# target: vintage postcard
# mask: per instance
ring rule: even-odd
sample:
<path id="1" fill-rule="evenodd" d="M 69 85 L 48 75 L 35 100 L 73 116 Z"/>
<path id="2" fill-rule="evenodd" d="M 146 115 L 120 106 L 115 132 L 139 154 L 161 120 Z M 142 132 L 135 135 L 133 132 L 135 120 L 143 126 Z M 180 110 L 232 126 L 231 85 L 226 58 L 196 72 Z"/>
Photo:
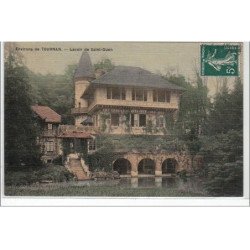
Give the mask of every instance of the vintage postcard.
<path id="1" fill-rule="evenodd" d="M 249 205 L 248 155 L 244 155 L 244 138 L 249 135 L 246 129 L 243 136 L 245 107 L 243 100 L 244 91 L 249 89 L 249 44 L 237 42 L 54 42 L 5 42 L 3 46 L 4 102 L 4 144 L 2 178 L 2 195 L 3 205 L 150 205 L 154 206 L 177 205 Z"/>

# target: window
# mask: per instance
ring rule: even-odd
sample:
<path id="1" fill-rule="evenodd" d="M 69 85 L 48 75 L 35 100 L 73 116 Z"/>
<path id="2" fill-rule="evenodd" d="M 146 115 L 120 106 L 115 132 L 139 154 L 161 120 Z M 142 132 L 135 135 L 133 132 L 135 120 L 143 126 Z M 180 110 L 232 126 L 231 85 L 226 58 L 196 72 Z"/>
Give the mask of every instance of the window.
<path id="1" fill-rule="evenodd" d="M 118 88 L 113 88 L 112 91 L 112 99 L 121 99 L 120 96 L 120 89 Z"/>
<path id="2" fill-rule="evenodd" d="M 107 88 L 107 99 L 112 99 L 125 100 L 126 98 L 126 93 L 124 88 Z"/>
<path id="3" fill-rule="evenodd" d="M 121 91 L 121 99 L 124 100 L 126 99 L 126 93 L 124 88 L 122 88 Z"/>
<path id="4" fill-rule="evenodd" d="M 146 101 L 147 101 L 147 91 L 146 90 L 142 91 L 144 92 L 144 94 L 143 97 L 144 95 L 143 100 Z"/>
<path id="5" fill-rule="evenodd" d="M 139 126 L 141 127 L 145 127 L 146 125 L 146 114 L 139 114 Z"/>
<path id="6" fill-rule="evenodd" d="M 107 88 L 107 99 L 112 99 L 112 88 Z"/>
<path id="7" fill-rule="evenodd" d="M 153 101 L 156 102 L 158 101 L 158 95 L 156 94 L 158 94 L 156 90 L 154 90 L 153 93 Z"/>
<path id="8" fill-rule="evenodd" d="M 169 104 L 171 97 L 171 92 L 162 90 L 157 90 L 159 91 L 154 90 L 153 93 L 153 101 L 156 102 L 168 102 Z"/>
<path id="9" fill-rule="evenodd" d="M 158 102 L 165 102 L 165 91 L 158 91 Z"/>
<path id="10" fill-rule="evenodd" d="M 54 150 L 54 142 L 53 141 L 50 141 L 46 142 L 46 151 L 49 152 L 53 152 Z"/>
<path id="11" fill-rule="evenodd" d="M 91 139 L 89 140 L 88 141 L 88 151 L 95 151 L 96 149 L 96 140 L 95 139 Z"/>
<path id="12" fill-rule="evenodd" d="M 136 100 L 139 101 L 143 101 L 143 90 L 137 90 L 135 91 L 136 95 Z"/>
<path id="13" fill-rule="evenodd" d="M 146 90 L 138 89 L 132 89 L 132 100 L 143 101 L 147 101 L 147 92 Z"/>
<path id="14" fill-rule="evenodd" d="M 166 102 L 170 103 L 171 96 L 171 92 L 167 91 L 166 92 Z"/>
<path id="15" fill-rule="evenodd" d="M 134 121 L 135 117 L 134 114 L 131 114 L 131 126 L 134 127 L 135 126 L 135 122 Z"/>
<path id="16" fill-rule="evenodd" d="M 119 126 L 119 114 L 111 114 L 111 126 Z"/>
<path id="17" fill-rule="evenodd" d="M 49 123 L 48 126 L 48 130 L 52 130 L 53 128 L 52 124 Z"/>

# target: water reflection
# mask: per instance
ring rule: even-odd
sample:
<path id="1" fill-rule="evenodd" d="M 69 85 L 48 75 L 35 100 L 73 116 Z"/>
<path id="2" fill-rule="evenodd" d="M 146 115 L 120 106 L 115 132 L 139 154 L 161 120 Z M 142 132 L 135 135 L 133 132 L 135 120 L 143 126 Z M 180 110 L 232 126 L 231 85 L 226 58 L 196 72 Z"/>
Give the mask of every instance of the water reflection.
<path id="1" fill-rule="evenodd" d="M 156 187 L 160 188 L 165 187 L 176 187 L 177 182 L 177 178 L 163 177 L 144 177 L 142 178 L 135 177 L 131 178 L 125 178 L 120 180 L 119 185 L 124 186 L 129 186 L 129 184 L 130 184 L 132 188 L 142 187 L 145 188 Z"/>
<path id="2" fill-rule="evenodd" d="M 138 178 L 130 178 L 131 184 L 132 189 L 133 188 L 137 188 L 138 186 Z"/>
<path id="3" fill-rule="evenodd" d="M 187 178 L 186 180 L 176 177 L 134 177 L 132 178 L 128 177 L 126 178 L 122 178 L 118 180 L 99 180 L 95 181 L 93 180 L 89 180 L 78 182 L 71 183 L 71 185 L 80 186 L 101 186 L 118 187 L 116 186 L 127 188 L 172 188 L 185 191 L 198 192 L 204 192 L 201 180 L 200 180 L 196 178 Z"/>
<path id="4" fill-rule="evenodd" d="M 162 187 L 162 177 L 155 177 L 155 186 L 158 187 Z"/>

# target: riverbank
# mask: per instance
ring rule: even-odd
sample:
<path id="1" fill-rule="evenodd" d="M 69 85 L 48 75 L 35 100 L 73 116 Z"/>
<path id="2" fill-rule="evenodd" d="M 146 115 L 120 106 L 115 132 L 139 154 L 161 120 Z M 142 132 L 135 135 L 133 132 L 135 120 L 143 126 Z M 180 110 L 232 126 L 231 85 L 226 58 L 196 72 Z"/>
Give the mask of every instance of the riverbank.
<path id="1" fill-rule="evenodd" d="M 103 183 L 100 185 L 89 185 L 88 182 L 83 185 L 77 183 L 71 182 L 73 183 L 55 183 L 46 185 L 44 184 L 40 184 L 28 186 L 6 186 L 4 192 L 6 196 L 63 196 L 83 196 L 106 197 L 201 197 L 206 195 L 202 192 L 200 192 L 184 186 L 180 187 L 172 186 L 174 187 L 157 187 L 153 186 L 147 187 L 140 187 L 112 185 L 103 185 Z"/>

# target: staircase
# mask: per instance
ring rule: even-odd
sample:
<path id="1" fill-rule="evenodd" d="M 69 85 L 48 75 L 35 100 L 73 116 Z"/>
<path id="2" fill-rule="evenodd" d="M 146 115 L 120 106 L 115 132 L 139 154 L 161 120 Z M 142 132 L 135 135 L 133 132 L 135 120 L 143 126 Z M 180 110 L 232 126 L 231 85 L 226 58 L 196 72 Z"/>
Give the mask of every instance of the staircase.
<path id="1" fill-rule="evenodd" d="M 78 181 L 83 180 L 88 179 L 87 173 L 85 172 L 83 167 L 82 166 L 80 159 L 73 159 L 75 158 L 71 159 L 73 158 L 69 159 L 69 169 L 76 177 Z"/>

